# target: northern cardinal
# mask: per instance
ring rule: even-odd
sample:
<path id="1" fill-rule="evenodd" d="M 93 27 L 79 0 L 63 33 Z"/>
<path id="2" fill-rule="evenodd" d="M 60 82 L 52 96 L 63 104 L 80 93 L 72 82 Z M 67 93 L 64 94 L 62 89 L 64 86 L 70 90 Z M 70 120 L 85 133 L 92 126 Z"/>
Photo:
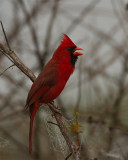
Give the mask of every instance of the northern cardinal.
<path id="1" fill-rule="evenodd" d="M 45 104 L 50 102 L 57 98 L 64 88 L 70 76 L 73 72 L 75 67 L 75 64 L 79 56 L 83 54 L 79 52 L 76 52 L 76 50 L 82 50 L 82 49 L 76 46 L 66 34 L 64 34 L 64 36 L 61 42 L 61 43 L 54 53 L 52 58 L 51 59 L 44 68 L 35 81 L 32 86 L 28 94 L 27 100 L 26 103 L 26 108 L 29 108 L 30 117 L 30 121 L 29 140 L 29 148 L 30 154 L 32 151 L 32 141 L 33 127 L 33 123 L 35 115 L 40 104 L 44 103 Z"/>

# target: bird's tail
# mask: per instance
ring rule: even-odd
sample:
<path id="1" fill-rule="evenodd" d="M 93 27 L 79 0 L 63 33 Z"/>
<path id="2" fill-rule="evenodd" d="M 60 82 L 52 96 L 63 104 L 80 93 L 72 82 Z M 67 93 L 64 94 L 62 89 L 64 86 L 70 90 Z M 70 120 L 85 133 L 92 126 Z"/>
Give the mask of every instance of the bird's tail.
<path id="1" fill-rule="evenodd" d="M 30 123 L 29 136 L 29 151 L 31 154 L 32 150 L 32 144 L 33 130 L 33 122 L 38 108 L 39 102 L 37 101 L 31 106 L 30 107 Z"/>

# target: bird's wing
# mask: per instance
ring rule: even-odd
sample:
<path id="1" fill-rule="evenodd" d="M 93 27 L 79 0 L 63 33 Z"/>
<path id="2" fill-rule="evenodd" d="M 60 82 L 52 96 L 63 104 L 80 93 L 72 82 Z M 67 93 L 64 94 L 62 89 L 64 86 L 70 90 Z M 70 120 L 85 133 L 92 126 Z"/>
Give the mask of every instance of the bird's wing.
<path id="1" fill-rule="evenodd" d="M 33 84 L 28 95 L 27 101 L 26 104 L 26 108 L 27 108 L 37 100 L 41 97 L 46 94 L 49 89 L 56 84 L 58 80 L 57 77 L 57 70 L 58 66 L 57 66 L 58 64 L 54 62 L 51 61 L 51 62 L 46 65 L 44 69 L 39 75 Z"/>

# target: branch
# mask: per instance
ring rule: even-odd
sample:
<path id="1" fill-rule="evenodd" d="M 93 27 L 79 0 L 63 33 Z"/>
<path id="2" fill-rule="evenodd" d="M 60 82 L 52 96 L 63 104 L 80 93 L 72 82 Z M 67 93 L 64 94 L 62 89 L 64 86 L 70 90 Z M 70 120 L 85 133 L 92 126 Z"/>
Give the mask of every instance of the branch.
<path id="1" fill-rule="evenodd" d="M 26 66 L 22 63 L 22 61 L 18 58 L 16 54 L 6 46 L 1 43 L 0 44 L 0 52 L 2 53 L 10 59 L 22 72 L 30 78 L 32 82 L 34 82 L 36 78 L 32 71 Z"/>
<path id="2" fill-rule="evenodd" d="M 80 155 L 79 150 L 77 150 L 75 145 L 66 127 L 66 126 L 63 121 L 61 112 L 58 109 L 53 103 L 49 103 L 46 105 L 48 105 L 54 116 L 56 120 L 60 130 L 68 146 L 70 151 L 73 155 L 75 159 L 76 160 L 80 160 Z M 23 73 L 30 78 L 31 81 L 34 82 L 36 78 L 32 71 L 26 66 L 22 63 L 22 62 L 17 56 L 14 52 L 14 51 L 11 50 L 6 46 L 1 43 L 0 44 L 0 52 L 9 58 Z"/>
<path id="3" fill-rule="evenodd" d="M 62 115 L 60 110 L 53 105 L 53 103 L 48 103 L 48 105 L 51 110 L 52 111 L 55 118 L 57 122 L 61 132 L 66 141 L 69 148 L 72 153 L 75 153 L 76 152 L 76 148 L 73 142 L 71 137 L 70 136 L 66 127 L 62 119 Z"/>

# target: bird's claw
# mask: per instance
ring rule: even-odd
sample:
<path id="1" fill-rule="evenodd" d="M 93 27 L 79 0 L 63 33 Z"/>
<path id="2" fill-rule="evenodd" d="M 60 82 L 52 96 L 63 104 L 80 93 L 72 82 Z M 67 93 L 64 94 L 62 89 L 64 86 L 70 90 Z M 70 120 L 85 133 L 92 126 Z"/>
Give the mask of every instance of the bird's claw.
<path id="1" fill-rule="evenodd" d="M 62 114 L 61 113 L 61 109 L 60 108 L 56 108 L 56 113 Z"/>
<path id="2" fill-rule="evenodd" d="M 54 105 L 55 109 L 55 112 L 61 114 L 61 109 L 56 105 Z"/>
<path id="3" fill-rule="evenodd" d="M 50 102 L 53 106 L 54 104 L 54 100 Z"/>
<path id="4" fill-rule="evenodd" d="M 57 105 L 56 106 L 54 101 L 49 102 L 53 105 L 54 105 L 55 108 L 59 110 L 61 110 Z"/>
<path id="5" fill-rule="evenodd" d="M 54 111 L 57 113 L 61 114 L 61 109 L 56 105 L 55 105 L 54 101 L 51 101 L 50 104 L 52 104 L 54 107 Z"/>

